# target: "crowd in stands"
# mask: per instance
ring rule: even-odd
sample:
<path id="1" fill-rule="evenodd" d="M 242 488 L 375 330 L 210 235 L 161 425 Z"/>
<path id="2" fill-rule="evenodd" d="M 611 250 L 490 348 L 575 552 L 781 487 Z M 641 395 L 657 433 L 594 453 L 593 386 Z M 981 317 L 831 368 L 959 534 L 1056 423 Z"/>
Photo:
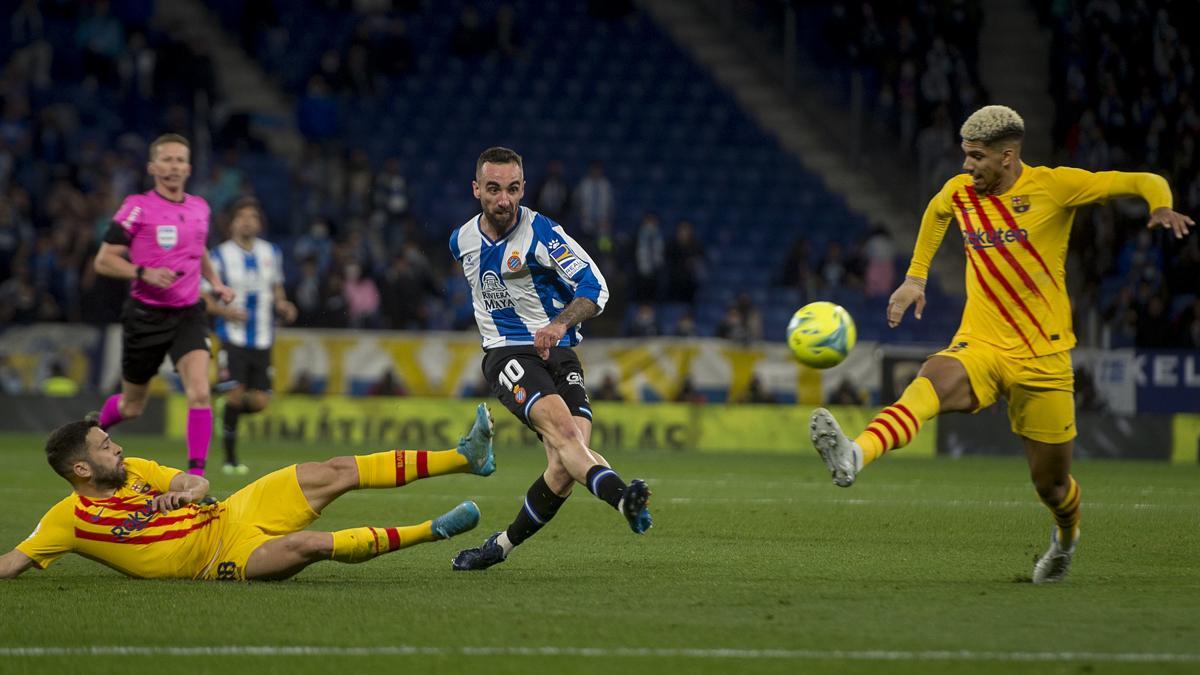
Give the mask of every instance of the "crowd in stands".
<path id="1" fill-rule="evenodd" d="M 1052 90 L 1056 96 L 1055 146 L 1060 149 L 1062 162 L 1091 170 L 1116 169 L 1157 172 L 1169 179 L 1175 196 L 1175 209 L 1195 218 L 1200 216 L 1200 119 L 1195 40 L 1187 39 L 1193 2 L 1122 3 L 1109 0 L 1040 4 L 1041 17 L 1053 34 Z M 1076 284 L 1073 295 L 1077 326 L 1106 334 L 1109 346 L 1200 349 L 1200 232 L 1178 241 L 1163 232 L 1146 232 L 1144 207 L 1126 202 L 1102 206 L 1080 214 L 1074 233 L 1069 280 Z"/>
<path id="2" fill-rule="evenodd" d="M 263 148 L 240 120 L 212 114 L 222 103 L 204 45 L 174 40 L 170 28 L 150 25 L 152 2 L 78 4 L 24 0 L 10 10 L 0 78 L 0 324 L 46 321 L 115 322 L 125 286 L 94 274 L 90 261 L 123 195 L 149 188 L 143 171 L 146 143 L 158 133 L 209 130 L 214 152 L 196 149 L 190 190 L 207 198 L 214 210 L 211 244 L 223 237 L 228 204 L 257 190 L 244 156 Z M 465 281 L 446 253 L 446 234 L 454 223 L 434 222 L 411 190 L 412 158 L 347 145 L 338 138 L 336 95 L 372 95 L 412 69 L 417 55 L 405 24 L 406 2 L 367 3 L 346 44 L 324 52 L 309 70 L 295 72 L 297 123 L 306 141 L 301 159 L 289 168 L 290 210 L 269 223 L 268 237 L 281 243 L 288 255 L 288 288 L 302 326 L 465 330 L 474 324 Z M 1200 173 L 1195 145 L 1200 129 L 1192 55 L 1181 35 L 1181 8 L 1169 6 L 1155 12 L 1109 2 L 1057 3 L 1043 17 L 1054 30 L 1056 90 L 1063 92 L 1055 134 L 1068 162 L 1089 168 L 1160 168 L 1169 172 L 1180 209 L 1195 216 L 1200 206 Z M 604 269 L 614 295 L 608 311 L 589 326 L 590 335 L 714 335 L 740 341 L 779 338 L 763 330 L 763 296 L 739 293 L 711 319 L 700 312 L 722 242 L 701 236 L 687 218 L 664 222 L 654 211 L 626 212 L 608 166 L 596 160 L 574 176 L 561 160 L 527 167 L 531 181 L 525 203 L 565 224 Z M 916 156 L 924 177 L 957 171 L 954 124 L 984 99 L 977 72 L 978 2 L 833 3 L 825 16 L 828 41 L 842 49 L 830 57 L 864 74 L 874 115 Z M 1137 229 L 1139 218 L 1108 205 L 1080 215 L 1070 275 L 1083 341 L 1142 346 L 1200 346 L 1200 236 L 1179 244 Z M 884 229 L 846 240 L 797 238 L 772 281 L 800 303 L 838 292 L 879 300 L 891 293 L 901 271 L 894 242 Z M 447 58 L 521 58 L 521 19 L 508 4 L 485 16 L 468 5 L 458 20 Z M 280 20 L 271 2 L 237 4 L 238 11 L 254 14 L 241 38 L 246 51 L 269 64 L 281 58 Z M 594 14 L 630 12 L 626 3 L 593 3 Z M 464 176 L 463 202 L 470 202 Z"/>

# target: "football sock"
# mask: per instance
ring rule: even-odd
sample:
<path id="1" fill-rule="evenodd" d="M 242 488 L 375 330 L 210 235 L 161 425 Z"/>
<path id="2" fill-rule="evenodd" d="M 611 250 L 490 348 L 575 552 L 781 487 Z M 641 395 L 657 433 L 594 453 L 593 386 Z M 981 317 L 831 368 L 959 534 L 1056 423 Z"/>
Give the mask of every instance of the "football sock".
<path id="1" fill-rule="evenodd" d="M 389 552 L 437 539 L 432 530 L 432 521 L 428 520 L 418 525 L 388 528 L 362 527 L 332 532 L 333 542 L 333 552 L 330 559 L 345 563 L 359 563 Z"/>
<path id="2" fill-rule="evenodd" d="M 106 430 L 111 427 L 119 423 L 123 420 L 120 410 L 120 402 L 122 398 L 122 394 L 114 394 L 107 398 L 101 409 L 99 417 L 99 425 L 102 430 Z"/>
<path id="3" fill-rule="evenodd" d="M 225 455 L 225 464 L 237 465 L 236 449 L 237 439 L 237 423 L 243 408 L 226 402 L 223 418 L 223 425 L 222 432 Z"/>
<path id="4" fill-rule="evenodd" d="M 598 464 L 589 469 L 586 478 L 586 485 L 590 492 L 600 499 L 610 504 L 615 510 L 618 506 L 626 486 L 617 473 L 608 467 Z"/>
<path id="5" fill-rule="evenodd" d="M 1081 492 L 1078 484 L 1073 476 L 1069 476 L 1069 482 L 1067 490 L 1061 502 L 1057 504 L 1042 500 L 1045 505 L 1050 509 L 1054 516 L 1058 530 L 1058 540 L 1061 546 L 1065 549 L 1070 547 L 1079 530 Z"/>
<path id="6" fill-rule="evenodd" d="M 395 450 L 365 455 L 354 456 L 359 470 L 359 488 L 387 488 L 401 486 L 418 479 L 445 474 L 463 472 L 469 470 L 468 460 L 456 450 L 432 451 Z"/>
<path id="7" fill-rule="evenodd" d="M 514 547 L 532 536 L 554 517 L 567 498 L 557 495 L 550 489 L 543 476 L 539 477 L 529 488 L 523 506 L 512 523 L 508 527 L 504 534 L 508 546 L 504 546 L 506 554 Z"/>
<path id="8" fill-rule="evenodd" d="M 870 422 L 866 428 L 855 440 L 863 452 L 863 465 L 865 466 L 879 457 L 885 452 L 902 447 L 911 442 L 925 422 L 938 414 L 940 403 L 931 381 L 924 377 L 917 377 L 904 391 L 897 402 L 885 408 Z"/>
<path id="9" fill-rule="evenodd" d="M 188 474 L 203 476 L 213 428 L 213 417 L 212 408 L 192 408 L 188 410 L 186 435 L 188 452 Z"/>

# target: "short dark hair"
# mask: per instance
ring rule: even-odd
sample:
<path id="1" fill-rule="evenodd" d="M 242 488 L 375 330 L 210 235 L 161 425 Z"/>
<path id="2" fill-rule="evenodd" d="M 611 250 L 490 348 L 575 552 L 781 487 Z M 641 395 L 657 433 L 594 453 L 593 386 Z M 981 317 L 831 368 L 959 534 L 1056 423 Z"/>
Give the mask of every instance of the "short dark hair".
<path id="1" fill-rule="evenodd" d="M 158 136 L 149 146 L 149 159 L 152 160 L 155 158 L 156 152 L 159 146 L 169 143 L 176 143 L 181 144 L 190 150 L 190 143 L 184 136 L 173 133 L 169 133 Z"/>
<path id="2" fill-rule="evenodd" d="M 86 438 L 91 429 L 99 426 L 98 421 L 91 419 L 64 424 L 53 431 L 47 439 L 45 450 L 49 465 L 58 473 L 69 480 L 73 473 L 73 464 L 87 457 L 87 447 Z"/>
<path id="3" fill-rule="evenodd" d="M 505 147 L 496 146 L 484 150 L 480 155 L 477 161 L 476 168 L 476 175 L 478 175 L 484 163 L 503 164 L 516 163 L 523 173 L 523 161 L 520 155 L 513 150 Z"/>
<path id="4" fill-rule="evenodd" d="M 229 225 L 232 226 L 232 222 L 239 212 L 245 209 L 255 209 L 264 229 L 266 225 L 266 217 L 260 201 L 256 197 L 250 196 L 243 196 L 234 201 L 230 207 L 228 212 L 229 218 Z"/>

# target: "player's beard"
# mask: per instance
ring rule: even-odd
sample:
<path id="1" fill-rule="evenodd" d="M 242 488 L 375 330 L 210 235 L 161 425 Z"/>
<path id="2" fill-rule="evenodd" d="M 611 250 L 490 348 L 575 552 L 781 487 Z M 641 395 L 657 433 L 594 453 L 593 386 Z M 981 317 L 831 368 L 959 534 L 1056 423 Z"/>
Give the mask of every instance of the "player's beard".
<path id="1" fill-rule="evenodd" d="M 127 472 L 122 462 L 118 464 L 110 470 L 106 470 L 93 464 L 89 464 L 93 473 L 92 483 L 98 488 L 103 489 L 118 489 L 124 485 L 127 479 Z"/>
<path id="2" fill-rule="evenodd" d="M 505 232 L 513 223 L 515 209 L 511 209 L 502 213 L 498 211 L 492 211 L 487 213 L 487 218 L 490 225 L 500 233 Z"/>

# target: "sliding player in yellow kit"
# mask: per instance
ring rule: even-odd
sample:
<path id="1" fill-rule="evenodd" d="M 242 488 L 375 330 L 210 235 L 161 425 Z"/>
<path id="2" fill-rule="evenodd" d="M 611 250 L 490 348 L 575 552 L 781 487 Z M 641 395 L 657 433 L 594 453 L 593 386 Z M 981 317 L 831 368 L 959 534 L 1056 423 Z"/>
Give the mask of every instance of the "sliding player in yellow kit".
<path id="1" fill-rule="evenodd" d="M 1067 574 L 1079 539 L 1080 489 L 1070 472 L 1075 426 L 1073 371 L 1069 351 L 1076 344 L 1064 271 L 1070 230 L 1078 207 L 1119 197 L 1140 197 L 1150 205 L 1148 227 L 1169 228 L 1178 239 L 1186 235 L 1193 220 L 1172 210 L 1172 194 L 1166 181 L 1156 174 L 1109 171 L 1094 173 L 1074 168 L 1029 167 L 1020 159 L 1024 120 L 1009 107 L 994 105 L 975 111 L 961 127 L 964 173 L 950 179 L 929 203 L 922 220 L 913 257 L 905 280 L 891 297 L 887 310 L 889 326 L 896 327 L 914 302 L 916 319 L 921 319 L 925 304 L 924 289 L 931 259 L 953 217 L 962 233 L 967 260 L 966 279 L 967 299 L 960 328 L 947 348 L 931 356 L 897 402 L 887 407 L 853 441 L 846 437 L 829 411 L 819 408 L 810 417 L 812 440 L 838 486 L 849 487 L 863 467 L 889 451 L 909 444 L 924 422 L 943 412 L 978 412 L 1005 396 L 1012 430 L 1022 439 L 1036 492 L 1055 517 L 1049 550 L 1034 564 L 1033 583 L 1060 581 Z"/>
<path id="2" fill-rule="evenodd" d="M 492 446 L 493 422 L 485 405 L 479 404 L 473 426 L 454 449 L 439 451 L 396 450 L 286 466 L 249 484 L 222 502 L 207 498 L 208 480 L 143 459 L 124 457 L 123 449 L 93 420 L 69 423 L 55 430 L 47 439 L 46 454 L 51 467 L 72 485 L 72 492 L 49 510 L 31 535 L 0 559 L 0 579 L 15 577 L 33 565 L 42 570 L 61 556 L 71 552 L 96 561 L 132 577 L 209 580 L 276 580 L 289 578 L 311 564 L 325 560 L 356 564 L 411 545 L 444 539 L 475 528 L 481 514 L 473 502 L 466 501 L 440 517 L 411 526 L 351 528 L 334 532 L 305 531 L 327 505 L 352 489 L 399 487 L 418 479 L 454 473 L 491 474 L 495 468 Z"/>

